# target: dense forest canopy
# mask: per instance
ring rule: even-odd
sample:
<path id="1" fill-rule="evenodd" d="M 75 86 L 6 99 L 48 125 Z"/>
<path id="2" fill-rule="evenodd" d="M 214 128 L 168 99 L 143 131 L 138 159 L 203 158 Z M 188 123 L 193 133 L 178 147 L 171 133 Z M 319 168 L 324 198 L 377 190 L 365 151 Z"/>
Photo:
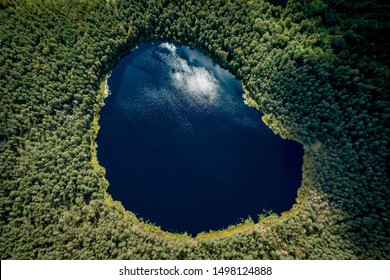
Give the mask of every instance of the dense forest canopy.
<path id="1" fill-rule="evenodd" d="M 28 0 L 24 1 L 2 0 L 0 4 L 1 39 L 0 78 L 0 185 L 0 254 L 2 259 L 284 259 L 388 259 L 390 255 L 389 185 L 388 172 L 389 152 L 387 148 L 389 132 L 389 5 L 384 1 L 336 1 L 332 0 L 246 1 L 221 0 L 209 1 L 186 1 L 150 0 L 146 1 L 104 0 Z M 303 144 L 305 148 L 302 185 L 292 210 L 281 215 L 260 215 L 260 221 L 249 221 L 221 232 L 205 233 L 193 237 L 163 232 L 157 227 L 141 221 L 106 194 L 108 183 L 96 159 L 95 137 L 98 129 L 97 122 L 104 95 L 104 80 L 118 60 L 141 42 L 164 39 L 199 48 L 220 65 L 232 71 L 242 82 L 246 90 L 246 102 L 264 112 L 263 120 L 274 132 Z"/>

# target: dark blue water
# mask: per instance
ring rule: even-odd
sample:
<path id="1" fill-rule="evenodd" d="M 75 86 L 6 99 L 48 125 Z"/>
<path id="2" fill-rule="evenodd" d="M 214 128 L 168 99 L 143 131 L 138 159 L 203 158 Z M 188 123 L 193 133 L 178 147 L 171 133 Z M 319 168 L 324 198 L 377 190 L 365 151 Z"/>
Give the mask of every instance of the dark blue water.
<path id="1" fill-rule="evenodd" d="M 215 65 L 199 51 L 167 43 L 156 42 L 144 44 L 119 61 L 108 80 L 111 95 L 105 99 L 106 106 L 101 109 L 100 128 L 97 139 L 99 163 L 106 168 L 106 176 L 110 184 L 108 191 L 115 200 L 120 200 L 127 209 L 167 230 L 196 234 L 202 231 L 217 230 L 235 223 L 241 218 L 253 217 L 255 221 L 263 209 L 281 212 L 290 209 L 294 202 L 301 182 L 303 149 L 299 143 L 282 139 L 271 131 L 261 120 L 261 113 L 245 105 L 242 98 L 243 90 L 239 82 L 228 72 Z"/>

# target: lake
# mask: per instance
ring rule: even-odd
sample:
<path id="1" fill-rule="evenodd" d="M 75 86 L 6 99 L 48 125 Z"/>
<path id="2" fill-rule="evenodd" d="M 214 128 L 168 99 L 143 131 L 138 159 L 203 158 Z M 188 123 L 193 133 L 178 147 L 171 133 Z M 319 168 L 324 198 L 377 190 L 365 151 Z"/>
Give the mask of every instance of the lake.
<path id="1" fill-rule="evenodd" d="M 114 199 L 121 201 L 126 209 L 166 230 L 177 232 L 186 232 L 195 235 L 199 232 L 224 228 L 250 216 L 257 222 L 257 215 L 263 213 L 263 208 L 279 213 L 290 209 L 295 201 L 302 177 L 303 146 L 293 141 L 284 140 L 269 129 L 261 120 L 262 113 L 244 104 L 242 96 L 243 90 L 240 83 L 232 74 L 216 65 L 199 51 L 166 42 L 154 42 L 142 44 L 118 62 L 108 79 L 108 85 L 111 93 L 105 100 L 105 104 L 100 113 L 100 128 L 97 138 L 99 163 L 106 168 L 106 177 L 110 183 L 108 191 Z"/>

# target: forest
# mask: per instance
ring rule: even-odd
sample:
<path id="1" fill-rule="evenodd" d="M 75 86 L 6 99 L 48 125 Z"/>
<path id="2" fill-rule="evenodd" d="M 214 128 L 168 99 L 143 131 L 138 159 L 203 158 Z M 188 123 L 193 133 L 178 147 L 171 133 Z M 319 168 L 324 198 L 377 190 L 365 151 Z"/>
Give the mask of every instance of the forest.
<path id="1" fill-rule="evenodd" d="M 390 115 L 390 58 L 388 54 L 390 38 L 390 5 L 385 1 L 290 0 L 286 1 L 242 0 L 145 0 L 1 0 L 0 7 L 0 251 L 1 259 L 390 259 L 390 190 L 388 174 L 390 161 L 388 147 Z M 105 170 L 97 162 L 95 138 L 97 134 L 99 113 L 104 97 L 104 81 L 118 60 L 141 43 L 161 39 L 197 48 L 238 77 L 246 90 L 245 101 L 264 113 L 263 120 L 275 133 L 303 144 L 305 150 L 302 182 L 296 202 L 290 211 L 281 214 L 259 215 L 259 221 L 247 221 L 220 231 L 202 233 L 196 236 L 165 232 L 126 210 L 106 192 L 109 183 L 105 178 Z"/>

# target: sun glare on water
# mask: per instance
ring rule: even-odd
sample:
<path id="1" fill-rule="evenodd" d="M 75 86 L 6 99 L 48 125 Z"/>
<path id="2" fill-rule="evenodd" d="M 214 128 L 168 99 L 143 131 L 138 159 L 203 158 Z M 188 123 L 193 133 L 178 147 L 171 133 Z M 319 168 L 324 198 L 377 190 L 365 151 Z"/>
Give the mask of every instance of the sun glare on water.
<path id="1" fill-rule="evenodd" d="M 216 79 L 205 67 L 196 67 L 188 64 L 188 62 L 178 56 L 176 48 L 173 44 L 164 43 L 160 46 L 168 50 L 170 54 L 163 54 L 162 57 L 165 63 L 172 69 L 171 80 L 173 86 L 181 93 L 185 94 L 199 105 L 204 106 L 208 106 L 213 104 L 217 101 L 220 88 Z"/>

